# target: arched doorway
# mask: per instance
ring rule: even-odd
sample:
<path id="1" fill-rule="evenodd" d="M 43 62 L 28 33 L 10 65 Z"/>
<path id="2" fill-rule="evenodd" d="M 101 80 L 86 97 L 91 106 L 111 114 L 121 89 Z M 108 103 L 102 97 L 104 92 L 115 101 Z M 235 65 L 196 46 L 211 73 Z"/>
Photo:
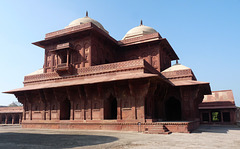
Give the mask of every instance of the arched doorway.
<path id="1" fill-rule="evenodd" d="M 60 120 L 70 120 L 70 115 L 71 105 L 70 101 L 66 98 L 65 100 L 61 102 L 60 107 Z"/>
<path id="2" fill-rule="evenodd" d="M 181 119 L 181 102 L 175 98 L 173 97 L 170 98 L 170 99 L 165 102 L 165 110 L 166 120 L 171 121 L 180 121 Z"/>
<path id="3" fill-rule="evenodd" d="M 117 119 L 117 102 L 116 98 L 111 95 L 109 98 L 104 101 L 104 119 Z"/>

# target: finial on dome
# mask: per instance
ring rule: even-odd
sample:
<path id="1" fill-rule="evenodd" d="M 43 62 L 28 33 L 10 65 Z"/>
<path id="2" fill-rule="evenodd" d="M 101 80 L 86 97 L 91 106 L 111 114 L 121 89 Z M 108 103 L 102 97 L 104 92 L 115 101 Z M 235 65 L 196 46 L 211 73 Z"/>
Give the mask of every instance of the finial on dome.
<path id="1" fill-rule="evenodd" d="M 143 23 L 141 19 L 140 26 L 144 24 Z"/>
<path id="2" fill-rule="evenodd" d="M 178 65 L 179 64 L 177 59 L 176 61 L 176 65 Z"/>
<path id="3" fill-rule="evenodd" d="M 88 17 L 88 11 L 86 11 L 86 17 Z"/>

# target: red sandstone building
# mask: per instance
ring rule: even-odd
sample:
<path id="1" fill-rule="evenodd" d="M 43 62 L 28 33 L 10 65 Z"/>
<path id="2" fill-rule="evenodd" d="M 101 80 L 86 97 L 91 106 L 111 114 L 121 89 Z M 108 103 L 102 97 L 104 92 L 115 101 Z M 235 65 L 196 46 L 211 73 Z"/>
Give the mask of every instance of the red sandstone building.
<path id="1" fill-rule="evenodd" d="M 41 47 L 45 50 L 45 54 L 44 67 L 24 77 L 24 87 L 6 92 L 14 94 L 24 107 L 22 125 L 23 128 L 61 128 L 84 129 L 119 130 L 142 131 L 149 133 L 182 132 L 189 132 L 198 127 L 200 119 L 199 114 L 198 105 L 202 102 L 204 95 L 211 94 L 209 83 L 197 81 L 195 76 L 191 69 L 178 63 L 171 67 L 171 61 L 179 59 L 166 38 L 162 38 L 160 34 L 153 28 L 143 25 L 138 26 L 128 31 L 122 40 L 118 41 L 111 37 L 101 24 L 87 16 L 73 21 L 67 26 L 64 29 L 46 34 L 45 39 L 32 44 Z"/>
<path id="2" fill-rule="evenodd" d="M 205 95 L 205 96 L 202 103 L 199 106 L 200 113 L 201 123 L 206 124 L 235 124 L 236 122 L 236 112 L 237 106 L 236 108 L 235 103 L 232 91 L 230 90 L 225 90 L 221 91 L 213 91 L 211 95 Z"/>
<path id="3" fill-rule="evenodd" d="M 22 117 L 23 107 L 0 107 L 0 124 L 20 124 L 22 120 Z"/>

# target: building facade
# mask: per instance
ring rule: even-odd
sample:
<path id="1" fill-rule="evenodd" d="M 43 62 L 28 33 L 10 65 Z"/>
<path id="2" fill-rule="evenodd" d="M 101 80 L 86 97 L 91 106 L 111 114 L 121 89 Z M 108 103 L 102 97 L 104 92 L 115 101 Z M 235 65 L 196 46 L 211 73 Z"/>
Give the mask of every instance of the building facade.
<path id="1" fill-rule="evenodd" d="M 22 120 L 23 107 L 0 107 L 0 124 L 21 124 Z"/>
<path id="2" fill-rule="evenodd" d="M 220 91 L 213 91 L 211 95 L 205 95 L 203 101 L 199 106 L 201 122 L 203 124 L 236 124 L 237 113 L 236 112 L 237 106 L 236 108 L 235 103 L 233 95 L 232 90 L 224 90 Z"/>
<path id="3" fill-rule="evenodd" d="M 45 50 L 44 67 L 24 77 L 24 87 L 6 92 L 14 94 L 24 107 L 22 125 L 23 128 L 56 128 L 118 130 L 143 131 L 147 133 L 189 132 L 196 128 L 200 122 L 198 105 L 202 102 L 204 95 L 211 94 L 209 83 L 198 81 L 190 68 L 177 63 L 171 67 L 171 61 L 179 59 L 166 38 L 162 38 L 160 34 L 154 29 L 142 24 L 128 31 L 121 41 L 113 39 L 100 23 L 86 15 L 86 16 L 73 21 L 64 29 L 46 34 L 45 39 L 34 43 L 33 44 L 43 48 Z"/>

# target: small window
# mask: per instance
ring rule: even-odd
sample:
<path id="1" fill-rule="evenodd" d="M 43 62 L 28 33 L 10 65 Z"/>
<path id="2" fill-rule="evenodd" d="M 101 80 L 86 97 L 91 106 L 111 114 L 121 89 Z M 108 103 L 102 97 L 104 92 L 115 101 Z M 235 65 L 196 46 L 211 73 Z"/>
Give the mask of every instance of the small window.
<path id="1" fill-rule="evenodd" d="M 230 122 L 230 113 L 228 112 L 223 112 L 223 121 L 226 122 Z"/>
<path id="2" fill-rule="evenodd" d="M 202 113 L 202 118 L 203 122 L 209 122 L 209 113 Z"/>
<path id="3" fill-rule="evenodd" d="M 212 122 L 221 122 L 221 113 L 219 111 L 216 111 L 212 112 Z"/>

